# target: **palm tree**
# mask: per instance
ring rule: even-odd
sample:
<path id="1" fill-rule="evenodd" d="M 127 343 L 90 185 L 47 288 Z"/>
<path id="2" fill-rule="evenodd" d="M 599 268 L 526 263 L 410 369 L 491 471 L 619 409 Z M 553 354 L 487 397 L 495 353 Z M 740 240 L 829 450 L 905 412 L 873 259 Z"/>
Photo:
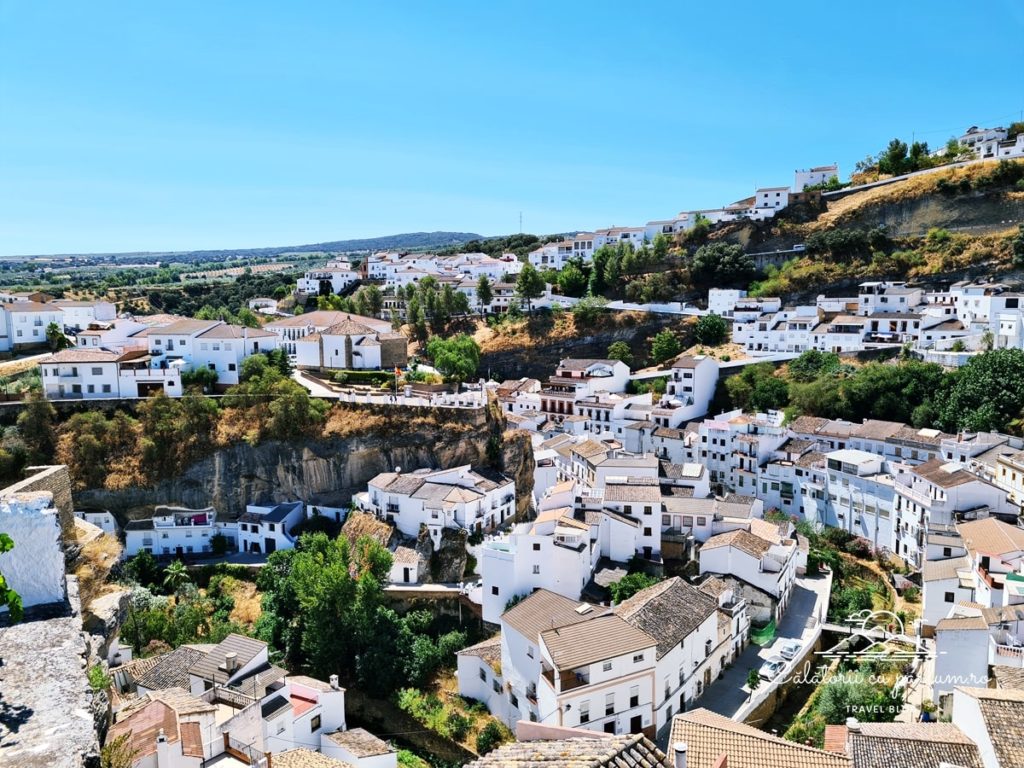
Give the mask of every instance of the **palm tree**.
<path id="1" fill-rule="evenodd" d="M 165 570 L 163 584 L 165 588 L 172 592 L 176 592 L 186 583 L 190 581 L 189 573 L 184 563 L 180 560 L 174 560 Z"/>

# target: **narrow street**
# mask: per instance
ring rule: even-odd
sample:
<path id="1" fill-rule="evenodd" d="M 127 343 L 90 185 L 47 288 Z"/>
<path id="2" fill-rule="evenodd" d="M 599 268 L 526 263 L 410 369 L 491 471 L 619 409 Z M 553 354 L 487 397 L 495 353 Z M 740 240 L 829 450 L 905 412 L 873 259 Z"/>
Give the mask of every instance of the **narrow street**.
<path id="1" fill-rule="evenodd" d="M 778 626 L 776 641 L 764 648 L 751 643 L 736 661 L 711 686 L 695 704 L 733 719 L 741 719 L 750 701 L 750 693 L 746 686 L 747 675 L 751 669 L 758 670 L 766 659 L 778 654 L 778 649 L 785 640 L 794 639 L 800 640 L 805 647 L 814 640 L 820 619 L 826 613 L 831 587 L 831 578 L 827 575 L 797 577 L 789 608 Z M 762 681 L 756 693 L 761 694 L 791 674 L 792 670 L 788 669 L 773 682 Z M 803 655 L 803 649 L 797 658 Z"/>

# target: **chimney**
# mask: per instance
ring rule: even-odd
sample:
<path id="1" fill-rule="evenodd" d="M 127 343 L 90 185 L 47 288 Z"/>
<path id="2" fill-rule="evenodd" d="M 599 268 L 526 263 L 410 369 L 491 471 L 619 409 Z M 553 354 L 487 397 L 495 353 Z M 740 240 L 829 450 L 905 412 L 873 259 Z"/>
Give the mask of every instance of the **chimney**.
<path id="1" fill-rule="evenodd" d="M 686 768 L 687 764 L 687 754 L 688 748 L 686 742 L 676 742 L 673 746 L 673 768 Z"/>
<path id="2" fill-rule="evenodd" d="M 332 674 L 329 678 L 330 687 L 336 691 L 339 687 L 339 678 L 337 674 Z"/>
<path id="3" fill-rule="evenodd" d="M 854 717 L 848 717 L 846 721 L 846 726 L 849 731 L 855 733 L 860 733 L 861 727 L 859 721 Z"/>
<path id="4" fill-rule="evenodd" d="M 156 753 L 156 768 L 172 768 L 173 764 L 173 759 L 171 753 L 171 749 L 163 729 L 161 728 L 157 736 Z"/>
<path id="5" fill-rule="evenodd" d="M 225 669 L 229 674 L 234 672 L 237 667 L 237 654 L 234 652 L 229 652 L 225 654 Z"/>

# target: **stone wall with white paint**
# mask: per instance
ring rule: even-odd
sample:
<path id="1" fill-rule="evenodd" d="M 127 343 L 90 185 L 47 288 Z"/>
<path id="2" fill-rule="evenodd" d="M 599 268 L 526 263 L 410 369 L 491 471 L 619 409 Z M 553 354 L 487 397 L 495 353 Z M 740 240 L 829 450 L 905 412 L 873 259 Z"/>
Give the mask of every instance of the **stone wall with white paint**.
<path id="1" fill-rule="evenodd" d="M 25 608 L 65 601 L 65 568 L 59 516 L 51 493 L 42 491 L 8 494 L 0 500 L 0 532 L 9 535 L 15 545 L 11 550 L 0 555 L 0 568 L 9 586 L 20 595 Z"/>

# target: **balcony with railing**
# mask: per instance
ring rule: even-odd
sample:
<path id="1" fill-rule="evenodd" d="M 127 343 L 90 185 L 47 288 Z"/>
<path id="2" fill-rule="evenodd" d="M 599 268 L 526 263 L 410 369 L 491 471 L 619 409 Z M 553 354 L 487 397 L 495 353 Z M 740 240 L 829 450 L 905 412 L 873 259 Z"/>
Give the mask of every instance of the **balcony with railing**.
<path id="1" fill-rule="evenodd" d="M 994 665 L 1024 668 L 1024 644 L 1003 629 L 989 637 L 989 663 Z"/>
<path id="2" fill-rule="evenodd" d="M 560 693 L 586 686 L 590 684 L 589 672 L 578 670 L 559 671 L 546 668 L 542 670 L 542 676 L 548 683 L 556 693 Z"/>

